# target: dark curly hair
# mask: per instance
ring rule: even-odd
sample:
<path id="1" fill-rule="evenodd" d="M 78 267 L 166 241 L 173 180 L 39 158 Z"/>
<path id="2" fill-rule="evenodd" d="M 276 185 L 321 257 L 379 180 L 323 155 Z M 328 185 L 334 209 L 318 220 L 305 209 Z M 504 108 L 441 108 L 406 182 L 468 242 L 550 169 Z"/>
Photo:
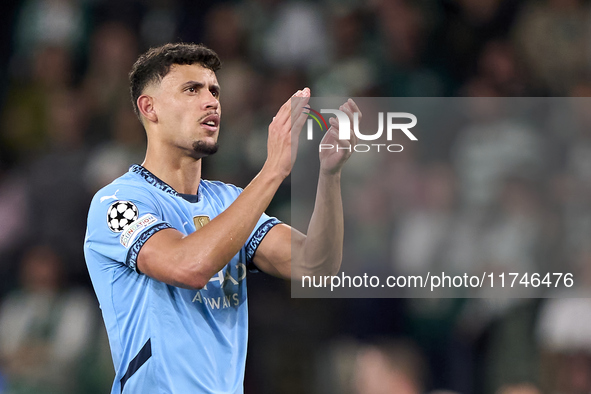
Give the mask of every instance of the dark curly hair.
<path id="1" fill-rule="evenodd" d="M 185 43 L 171 43 L 158 47 L 149 49 L 148 51 L 140 56 L 133 66 L 129 75 L 131 100 L 135 112 L 141 122 L 141 115 L 137 104 L 137 100 L 147 85 L 151 83 L 161 81 L 169 72 L 172 65 L 187 65 L 198 64 L 215 72 L 221 68 L 221 62 L 217 54 L 212 50 L 201 44 Z"/>

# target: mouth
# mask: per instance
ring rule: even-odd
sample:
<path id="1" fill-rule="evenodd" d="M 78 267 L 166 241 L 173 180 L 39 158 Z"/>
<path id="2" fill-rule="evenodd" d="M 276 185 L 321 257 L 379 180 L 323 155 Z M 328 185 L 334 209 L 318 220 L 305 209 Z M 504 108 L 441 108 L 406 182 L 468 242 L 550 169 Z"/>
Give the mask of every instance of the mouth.
<path id="1" fill-rule="evenodd" d="M 202 127 L 211 132 L 214 132 L 218 130 L 220 122 L 220 118 L 219 114 L 213 114 L 209 115 L 202 119 L 201 123 L 200 123 Z"/>

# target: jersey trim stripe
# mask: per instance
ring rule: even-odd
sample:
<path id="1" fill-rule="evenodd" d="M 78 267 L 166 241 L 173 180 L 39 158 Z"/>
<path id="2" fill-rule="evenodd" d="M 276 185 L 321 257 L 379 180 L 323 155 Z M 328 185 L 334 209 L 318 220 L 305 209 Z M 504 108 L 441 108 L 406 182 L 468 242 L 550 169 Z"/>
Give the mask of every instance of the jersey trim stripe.
<path id="1" fill-rule="evenodd" d="M 148 339 L 142 348 L 135 357 L 131 360 L 129 364 L 126 372 L 124 376 L 120 379 L 121 385 L 121 392 L 122 394 L 125 384 L 142 365 L 150 358 L 152 354 L 151 349 L 151 339 Z"/>
<path id="2" fill-rule="evenodd" d="M 140 251 L 142 247 L 149 238 L 156 233 L 161 230 L 169 228 L 174 228 L 168 223 L 162 222 L 153 226 L 141 234 L 141 236 L 137 239 L 129 250 L 127 256 L 126 261 L 126 265 L 130 268 L 134 270 L 135 272 L 140 273 L 137 267 L 137 259 Z"/>
<path id="3" fill-rule="evenodd" d="M 169 185 L 150 172 L 150 171 L 140 165 L 135 164 L 130 167 L 130 171 L 139 175 L 147 182 L 157 188 L 165 192 L 174 196 L 178 196 L 178 193 Z"/>
<path id="4" fill-rule="evenodd" d="M 281 222 L 275 218 L 271 218 L 264 223 L 259 227 L 246 246 L 246 255 L 247 267 L 254 268 L 252 260 L 257 249 L 259 245 L 265 236 L 271 228 Z"/>

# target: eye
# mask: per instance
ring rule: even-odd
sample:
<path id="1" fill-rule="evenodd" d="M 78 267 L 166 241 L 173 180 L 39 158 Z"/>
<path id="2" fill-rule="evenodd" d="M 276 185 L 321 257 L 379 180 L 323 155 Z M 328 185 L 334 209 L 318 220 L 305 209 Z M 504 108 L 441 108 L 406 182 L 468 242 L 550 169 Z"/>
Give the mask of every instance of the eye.
<path id="1" fill-rule="evenodd" d="M 190 87 L 186 90 L 192 93 L 195 93 L 196 91 L 195 87 Z"/>
<path id="2" fill-rule="evenodd" d="M 211 92 L 214 97 L 218 98 L 219 96 L 219 91 L 215 90 L 212 90 Z"/>

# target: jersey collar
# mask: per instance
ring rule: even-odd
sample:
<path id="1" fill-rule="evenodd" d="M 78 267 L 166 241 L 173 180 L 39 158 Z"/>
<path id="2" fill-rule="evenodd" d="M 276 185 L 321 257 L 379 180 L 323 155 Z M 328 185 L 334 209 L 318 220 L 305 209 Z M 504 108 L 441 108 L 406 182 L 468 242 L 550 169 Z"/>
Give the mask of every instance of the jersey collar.
<path id="1" fill-rule="evenodd" d="M 148 170 L 142 166 L 137 164 L 135 164 L 130 167 L 129 171 L 137 174 L 143 178 L 147 182 L 153 186 L 171 195 L 182 198 L 182 195 L 181 195 L 169 185 L 163 181 L 153 174 Z M 199 186 L 197 196 L 197 201 L 201 201 L 201 188 Z"/>

